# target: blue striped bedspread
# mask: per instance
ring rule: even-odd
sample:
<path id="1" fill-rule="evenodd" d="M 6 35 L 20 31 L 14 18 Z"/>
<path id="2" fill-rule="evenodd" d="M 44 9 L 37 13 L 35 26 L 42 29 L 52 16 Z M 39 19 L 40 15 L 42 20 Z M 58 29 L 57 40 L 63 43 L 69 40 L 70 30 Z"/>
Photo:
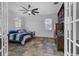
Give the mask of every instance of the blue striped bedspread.
<path id="1" fill-rule="evenodd" d="M 21 43 L 22 44 L 24 44 L 27 39 L 28 38 L 32 38 L 33 36 L 32 32 L 28 33 L 30 32 L 20 32 L 18 33 L 13 33 L 9 34 L 9 40 L 17 41 Z"/>

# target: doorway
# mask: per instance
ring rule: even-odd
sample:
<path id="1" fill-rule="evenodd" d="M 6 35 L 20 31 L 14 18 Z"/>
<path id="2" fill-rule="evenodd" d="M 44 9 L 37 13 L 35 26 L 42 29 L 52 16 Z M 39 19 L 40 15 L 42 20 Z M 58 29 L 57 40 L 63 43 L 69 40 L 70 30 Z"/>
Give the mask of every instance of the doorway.
<path id="1" fill-rule="evenodd" d="M 78 50 L 79 52 L 79 11 L 78 13 L 79 7 L 79 3 L 77 2 L 68 2 L 66 3 L 65 4 L 65 19 L 64 24 L 65 22 L 64 26 L 65 24 L 64 31 L 65 31 L 64 36 L 65 36 L 64 39 L 65 39 L 64 42 L 64 55 L 69 56 L 78 56 L 79 54 Z M 1 9 L 0 7 L 0 13 L 1 11 L 0 16 L 0 55 L 3 56 L 8 55 L 8 35 L 7 37 L 8 31 L 8 4 L 3 2 L 1 2 L 0 5 Z"/>

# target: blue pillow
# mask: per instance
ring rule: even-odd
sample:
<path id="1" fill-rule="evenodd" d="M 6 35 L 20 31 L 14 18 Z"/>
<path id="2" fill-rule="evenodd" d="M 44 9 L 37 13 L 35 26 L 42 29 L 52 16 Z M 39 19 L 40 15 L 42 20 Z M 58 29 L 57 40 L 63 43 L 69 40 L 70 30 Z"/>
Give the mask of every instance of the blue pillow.
<path id="1" fill-rule="evenodd" d="M 10 31 L 8 32 L 10 33 L 17 33 L 17 30 L 12 30 Z"/>

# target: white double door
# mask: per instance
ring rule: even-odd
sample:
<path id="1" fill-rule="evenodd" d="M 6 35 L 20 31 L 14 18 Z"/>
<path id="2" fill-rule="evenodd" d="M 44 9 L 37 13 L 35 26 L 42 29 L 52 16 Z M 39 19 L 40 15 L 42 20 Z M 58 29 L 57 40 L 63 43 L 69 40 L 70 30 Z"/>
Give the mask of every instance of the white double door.
<path id="1" fill-rule="evenodd" d="M 0 2 L 0 56 L 7 56 L 8 54 L 8 3 L 4 2 Z"/>
<path id="2" fill-rule="evenodd" d="M 71 2 L 64 3 L 65 5 L 64 4 L 65 10 L 64 14 L 65 13 L 64 29 L 64 55 L 71 56 L 79 55 L 79 3 L 73 2 L 75 3 Z M 8 55 L 8 3 L 6 2 L 0 2 L 0 54 L 1 56 L 5 56 Z"/>
<path id="3" fill-rule="evenodd" d="M 69 56 L 75 56 L 79 55 L 79 3 L 75 2 L 68 2 L 63 4 L 65 4 L 64 8 L 65 6 L 65 19 L 64 24 L 65 22 L 64 27 L 65 25 L 64 30 L 65 33 L 64 34 L 65 37 L 63 38 L 65 39 L 64 42 L 65 43 L 64 46 L 64 55 Z"/>

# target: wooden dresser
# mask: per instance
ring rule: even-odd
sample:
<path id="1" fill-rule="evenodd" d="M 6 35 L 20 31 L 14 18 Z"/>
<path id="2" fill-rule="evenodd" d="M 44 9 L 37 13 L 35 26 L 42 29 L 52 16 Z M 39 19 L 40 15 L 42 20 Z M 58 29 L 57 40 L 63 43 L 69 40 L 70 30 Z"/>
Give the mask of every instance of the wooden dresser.
<path id="1" fill-rule="evenodd" d="M 58 23 L 55 24 L 55 29 L 56 27 L 55 32 L 55 38 L 56 38 L 55 42 L 57 46 L 57 49 L 64 52 L 64 5 L 63 3 L 58 13 Z"/>

